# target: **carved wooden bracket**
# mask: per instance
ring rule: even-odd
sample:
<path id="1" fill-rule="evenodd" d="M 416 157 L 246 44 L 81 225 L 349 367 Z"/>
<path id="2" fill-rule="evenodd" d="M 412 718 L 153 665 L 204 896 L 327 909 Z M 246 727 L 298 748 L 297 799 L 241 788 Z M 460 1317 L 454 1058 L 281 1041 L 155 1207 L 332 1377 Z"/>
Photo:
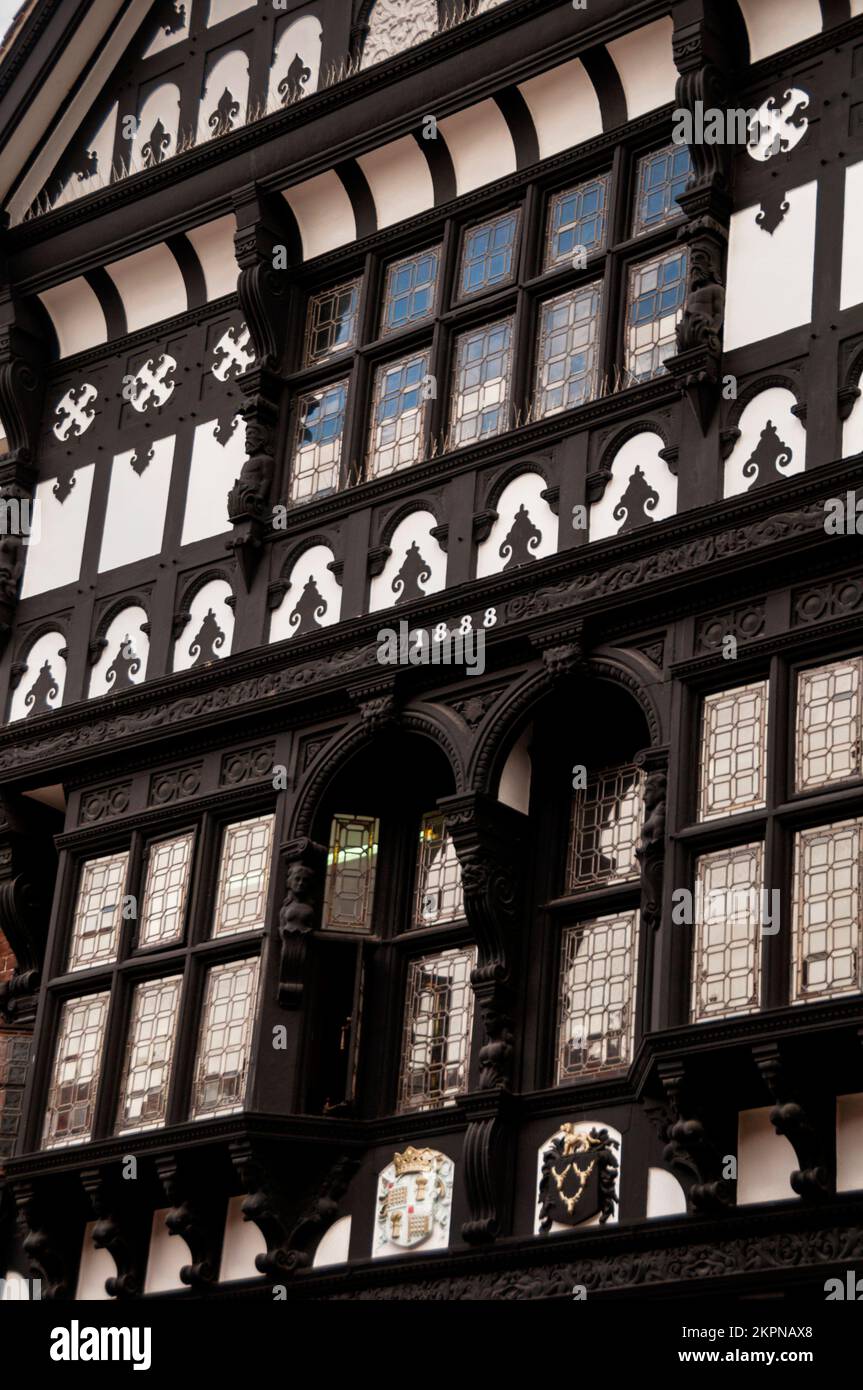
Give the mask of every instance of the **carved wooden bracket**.
<path id="1" fill-rule="evenodd" d="M 165 1225 L 171 1235 L 181 1236 L 192 1254 L 192 1263 L 181 1266 L 179 1277 L 182 1283 L 193 1288 L 206 1288 L 215 1282 L 218 1265 L 223 1223 L 223 1204 L 217 1196 L 214 1201 L 206 1189 L 202 1190 L 199 1173 L 193 1176 L 181 1168 L 176 1154 L 158 1155 L 155 1160 L 156 1171 L 170 1207 L 165 1217 Z"/>
<path id="2" fill-rule="evenodd" d="M 31 1277 L 41 1280 L 41 1298 L 50 1300 L 66 1298 L 70 1293 L 71 1273 L 74 1257 L 68 1239 L 68 1234 L 57 1226 L 55 1202 L 45 1202 L 35 1185 L 27 1180 L 11 1184 L 19 1216 L 19 1222 L 23 1235 L 23 1249 L 29 1263 Z"/>
<path id="3" fill-rule="evenodd" d="M 359 1161 L 351 1155 L 342 1155 L 331 1167 L 313 1200 L 309 1203 L 287 1237 L 283 1260 L 278 1261 L 280 1274 L 289 1276 L 297 1271 L 310 1266 L 316 1249 L 326 1231 L 341 1214 L 340 1202 L 359 1166 Z"/>
<path id="4" fill-rule="evenodd" d="M 266 1243 L 266 1252 L 255 1257 L 256 1268 L 272 1280 L 287 1272 L 287 1260 L 285 1248 L 288 1226 L 284 1193 L 273 1178 L 273 1166 L 261 1150 L 246 1139 L 239 1139 L 231 1142 L 229 1146 L 231 1157 L 242 1191 L 247 1194 L 242 1204 L 243 1219 L 257 1225 Z"/>
<path id="5" fill-rule="evenodd" d="M 800 1167 L 792 1172 L 790 1182 L 793 1191 L 807 1200 L 820 1200 L 831 1194 L 835 1187 L 835 1103 L 832 1097 L 819 1094 L 812 1084 L 793 1074 L 776 1041 L 753 1046 L 752 1051 L 755 1062 L 775 1103 L 769 1117 L 776 1133 L 787 1138 L 795 1151 Z"/>
<path id="6" fill-rule="evenodd" d="M 636 755 L 635 763 L 645 771 L 644 814 L 642 830 L 636 854 L 641 869 L 642 889 L 640 916 L 642 928 L 646 931 L 655 930 L 660 924 L 662 901 L 666 814 L 668 746 L 660 748 L 649 748 Z"/>
<path id="7" fill-rule="evenodd" d="M 462 1225 L 462 1238 L 469 1244 L 478 1245 L 492 1243 L 502 1232 L 506 1221 L 507 1194 L 511 1187 L 510 1181 L 512 1142 L 514 1132 L 508 1093 L 501 1092 L 493 1096 L 486 1092 L 463 1098 L 462 1102 L 468 1117 L 463 1150 L 463 1171 L 470 1216 Z"/>
<path id="8" fill-rule="evenodd" d="M 304 989 L 309 939 L 312 932 L 319 928 L 326 864 L 327 848 L 306 837 L 299 837 L 283 844 L 280 853 L 286 888 L 286 894 L 279 912 L 279 933 L 281 944 L 278 1001 L 283 1008 L 294 1009 L 300 1006 Z"/>
<path id="9" fill-rule="evenodd" d="M 33 1026 L 51 909 L 56 861 L 53 834 L 57 828 L 50 810 L 19 798 L 6 797 L 0 801 L 0 928 L 8 942 L 16 961 L 12 977 L 0 985 L 0 1015 L 12 1024 Z"/>
<path id="10" fill-rule="evenodd" d="M 544 632 L 530 637 L 531 645 L 541 652 L 546 683 L 554 684 L 563 679 L 576 674 L 584 668 L 586 660 L 584 625 L 580 619 L 563 626 L 559 626 L 552 631 Z"/>
<path id="11" fill-rule="evenodd" d="M 658 1120 L 661 1137 L 665 1143 L 664 1160 L 677 1173 L 684 1188 L 690 1210 L 702 1212 L 723 1212 L 733 1205 L 735 1184 L 722 1177 L 722 1155 L 702 1119 L 697 1116 L 690 1097 L 683 1065 L 676 1060 L 664 1059 L 657 1064 L 666 1099 L 664 1110 L 653 1114 L 654 1123 Z"/>
<path id="12" fill-rule="evenodd" d="M 97 1249 L 106 1249 L 113 1259 L 117 1273 L 104 1281 L 107 1295 L 120 1299 L 137 1297 L 143 1290 L 150 1231 L 149 1213 L 135 1189 L 137 1184 L 96 1168 L 80 1170 L 79 1177 L 96 1219 L 92 1232 L 92 1242 Z"/>

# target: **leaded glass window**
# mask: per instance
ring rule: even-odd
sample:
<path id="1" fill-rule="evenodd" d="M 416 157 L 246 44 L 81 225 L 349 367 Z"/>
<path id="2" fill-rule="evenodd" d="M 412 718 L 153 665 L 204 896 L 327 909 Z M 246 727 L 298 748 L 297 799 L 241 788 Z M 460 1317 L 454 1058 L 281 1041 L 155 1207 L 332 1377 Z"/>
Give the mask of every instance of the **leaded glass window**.
<path id="1" fill-rule="evenodd" d="M 707 820 L 765 806 L 766 789 L 766 748 L 768 691 L 766 682 L 761 681 L 707 696 L 703 701 L 700 768 L 699 819 Z"/>
<path id="2" fill-rule="evenodd" d="M 305 365 L 314 365 L 355 346 L 361 283 L 362 279 L 358 278 L 310 297 L 307 313 L 305 345 Z"/>
<path id="3" fill-rule="evenodd" d="M 539 399 L 539 414 L 544 417 L 577 406 L 595 396 L 597 387 L 597 356 L 600 326 L 601 300 L 601 284 L 596 284 L 568 292 L 546 301 L 540 307 L 538 341 L 537 345 L 536 388 Z"/>
<path id="4" fill-rule="evenodd" d="M 637 172 L 636 202 L 633 229 L 634 236 L 661 227 L 682 215 L 677 199 L 685 190 L 691 173 L 691 160 L 687 145 L 673 144 L 657 152 L 645 156 L 638 161 Z"/>
<path id="5" fill-rule="evenodd" d="M 608 176 L 604 175 L 586 181 L 575 188 L 553 195 L 549 203 L 544 269 L 548 270 L 563 264 L 572 265 L 577 255 L 601 250 L 605 243 Z"/>
<path id="6" fill-rule="evenodd" d="M 257 988 L 259 960 L 253 958 L 214 966 L 208 971 L 200 1027 L 193 1088 L 191 1114 L 194 1120 L 242 1110 L 246 1081 Z"/>
<path id="7" fill-rule="evenodd" d="M 376 368 L 374 378 L 368 468 L 368 477 L 383 476 L 420 460 L 423 447 L 423 430 L 427 399 L 426 380 L 429 368 L 429 352 L 424 351 Z"/>
<path id="8" fill-rule="evenodd" d="M 476 962 L 476 947 L 453 949 L 412 961 L 409 968 L 403 1040 L 399 1106 L 403 1110 L 429 1110 L 455 1103 L 456 1096 L 467 1088 L 473 1013 L 473 995 L 469 978 Z"/>
<path id="9" fill-rule="evenodd" d="M 576 791 L 573 798 L 569 848 L 568 883 L 570 890 L 606 883 L 622 882 L 639 877 L 639 866 L 635 853 L 641 832 L 643 815 L 643 775 L 635 765 L 622 765 L 593 773 L 586 780 L 586 786 Z"/>
<path id="10" fill-rule="evenodd" d="M 861 775 L 861 734 L 861 658 L 851 658 L 801 672 L 798 677 L 796 747 L 796 790 L 801 791 Z"/>
<path id="11" fill-rule="evenodd" d="M 792 988 L 792 1000 L 796 1003 L 815 998 L 828 998 L 863 989 L 860 883 L 863 846 L 863 818 L 800 831 L 795 838 L 793 889 L 794 949 Z"/>
<path id="12" fill-rule="evenodd" d="M 73 924 L 68 969 L 72 971 L 90 968 L 116 959 L 122 923 L 123 897 L 128 864 L 128 853 L 124 852 L 86 861 L 82 866 Z"/>
<path id="13" fill-rule="evenodd" d="M 227 826 L 224 832 L 220 861 L 217 898 L 213 921 L 213 937 L 219 937 L 263 928 L 265 924 L 274 816 L 266 815 Z"/>
<path id="14" fill-rule="evenodd" d="M 676 328 L 682 312 L 686 290 L 687 251 L 674 249 L 632 267 L 629 273 L 626 325 L 626 367 L 634 381 L 646 381 L 663 373 L 665 360 L 677 353 Z"/>
<path id="15" fill-rule="evenodd" d="M 511 281 L 514 273 L 514 261 L 519 222 L 519 211 L 511 211 L 465 231 L 462 245 L 460 283 L 460 295 L 464 297 Z"/>
<path id="16" fill-rule="evenodd" d="M 380 330 L 383 336 L 429 319 L 434 314 L 436 287 L 442 247 L 438 246 L 394 262 L 387 267 L 384 292 L 382 318 Z"/>
<path id="17" fill-rule="evenodd" d="M 138 944 L 143 947 L 164 944 L 182 937 L 189 884 L 194 835 L 189 833 L 154 843 L 149 846 L 146 878 Z"/>
<path id="18" fill-rule="evenodd" d="M 414 911 L 414 926 L 422 926 L 461 920 L 464 916 L 464 907 L 460 865 L 453 841 L 446 827 L 444 816 L 437 813 L 430 813 L 421 817 Z"/>
<path id="19" fill-rule="evenodd" d="M 456 341 L 451 412 L 452 448 L 467 445 L 498 434 L 508 427 L 509 399 L 512 364 L 512 318 L 481 327 L 461 334 Z"/>
<path id="20" fill-rule="evenodd" d="M 105 991 L 64 1002 L 61 1010 L 52 1076 L 49 1088 L 42 1142 L 43 1149 L 55 1148 L 88 1141 L 91 1135 L 100 1070 L 100 1062 L 108 1013 L 110 994 Z"/>
<path id="21" fill-rule="evenodd" d="M 627 1065 L 632 1058 L 635 999 L 635 971 L 638 912 L 634 910 L 605 916 L 566 928 L 563 933 L 558 1009 L 556 1085 L 589 1073 L 616 1069 Z"/>
<path id="22" fill-rule="evenodd" d="M 323 928 L 367 932 L 372 928 L 372 912 L 379 834 L 379 821 L 373 817 L 338 814 L 332 819 L 328 854 Z"/>
<path id="23" fill-rule="evenodd" d="M 119 1134 L 155 1128 L 165 1123 L 182 977 L 176 976 L 141 983 L 135 986 L 125 1054 L 123 1076 L 115 1132 Z"/>
<path id="24" fill-rule="evenodd" d="M 756 843 L 701 855 L 696 862 L 692 998 L 692 1021 L 697 1022 L 716 1017 L 750 1013 L 758 1009 L 760 998 L 760 952 L 763 881 L 762 865 L 763 845 Z"/>
<path id="25" fill-rule="evenodd" d="M 301 395 L 297 402 L 291 482 L 291 501 L 298 504 L 318 494 L 338 487 L 348 386 L 348 378 Z"/>

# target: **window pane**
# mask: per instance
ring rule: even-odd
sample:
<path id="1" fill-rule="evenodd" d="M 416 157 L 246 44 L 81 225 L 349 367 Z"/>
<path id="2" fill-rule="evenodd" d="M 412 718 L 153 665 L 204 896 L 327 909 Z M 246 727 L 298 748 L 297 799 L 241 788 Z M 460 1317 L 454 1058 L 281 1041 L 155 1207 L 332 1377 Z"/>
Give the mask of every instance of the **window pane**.
<path id="1" fill-rule="evenodd" d="M 592 398 L 597 391 L 597 357 L 601 304 L 601 287 L 598 283 L 550 299 L 541 305 L 537 349 L 537 393 L 539 397 L 539 414 L 544 417 L 575 406 Z"/>
<path id="2" fill-rule="evenodd" d="M 461 334 L 456 340 L 451 413 L 451 447 L 460 447 L 498 434 L 508 427 L 511 356 L 512 318 Z"/>
<path id="3" fill-rule="evenodd" d="M 568 928 L 563 931 L 558 1019 L 558 1044 L 555 1082 L 559 1084 L 582 1074 L 619 1068 L 628 1064 L 632 1057 L 635 996 L 634 965 L 639 913 L 632 911 L 606 916 Z"/>
<path id="4" fill-rule="evenodd" d="M 461 920 L 464 916 L 464 908 L 460 864 L 451 838 L 445 826 L 444 817 L 435 812 L 421 817 L 414 911 L 414 926 L 420 926 Z"/>
<path id="5" fill-rule="evenodd" d="M 465 231 L 462 249 L 460 283 L 460 297 L 512 281 L 514 269 L 514 254 L 519 222 L 518 211 L 511 211 L 495 219 Z"/>
<path id="6" fill-rule="evenodd" d="M 686 289 L 687 254 L 685 250 L 673 250 L 630 268 L 626 323 L 626 368 L 635 381 L 644 381 L 663 374 L 665 360 L 677 352 L 675 329 L 682 313 Z"/>
<path id="7" fill-rule="evenodd" d="M 362 931 L 370 931 L 380 823 L 374 817 L 335 815 L 331 825 L 323 921 L 323 928 Z"/>
<path id="8" fill-rule="evenodd" d="M 604 247 L 605 241 L 608 176 L 604 175 L 551 197 L 549 207 L 544 269 L 548 270 L 561 264 L 571 264 L 580 252 L 590 253 Z"/>
<path id="9" fill-rule="evenodd" d="M 701 747 L 699 819 L 706 820 L 764 806 L 766 783 L 767 684 L 763 681 L 705 697 L 703 705 Z"/>
<path id="10" fill-rule="evenodd" d="M 292 502 L 299 503 L 319 493 L 338 488 L 348 381 L 345 379 L 329 386 L 301 395 L 297 401 L 290 497 Z"/>
<path id="11" fill-rule="evenodd" d="M 385 335 L 428 319 L 433 315 L 441 248 L 437 246 L 431 249 L 393 263 L 387 266 L 380 332 Z"/>
<path id="12" fill-rule="evenodd" d="M 125 1056 L 124 1070 L 115 1133 L 125 1133 L 158 1127 L 165 1122 L 182 976 L 146 982 L 135 986 Z"/>
<path id="13" fill-rule="evenodd" d="M 307 314 L 305 348 L 305 365 L 313 365 L 352 347 L 355 343 L 361 280 L 359 278 L 310 297 Z"/>
<path id="14" fill-rule="evenodd" d="M 73 927 L 68 968 L 71 972 L 116 960 L 122 921 L 122 905 L 128 862 L 128 852 L 86 861 L 82 866 Z"/>
<path id="15" fill-rule="evenodd" d="M 798 1003 L 814 997 L 827 998 L 863 988 L 861 969 L 860 875 L 863 819 L 858 819 L 802 831 L 795 838 L 793 893 L 794 949 L 792 1000 Z"/>
<path id="16" fill-rule="evenodd" d="M 179 939 L 183 932 L 194 836 L 190 833 L 153 844 L 149 847 L 139 946 L 162 944 Z"/>
<path id="17" fill-rule="evenodd" d="M 208 973 L 200 1029 L 192 1099 L 191 1117 L 199 1120 L 220 1113 L 241 1111 L 244 1097 L 259 966 L 258 958 L 254 958 L 212 967 Z"/>
<path id="18" fill-rule="evenodd" d="M 227 826 L 223 836 L 219 873 L 218 895 L 213 920 L 213 937 L 221 937 L 243 931 L 262 930 L 265 924 L 266 905 L 272 847 L 273 815 L 268 815 Z"/>
<path id="19" fill-rule="evenodd" d="M 796 749 L 796 791 L 804 790 L 861 775 L 861 710 L 860 687 L 861 660 L 856 658 L 801 672 L 798 678 Z"/>
<path id="20" fill-rule="evenodd" d="M 400 1108 L 404 1110 L 427 1110 L 455 1103 L 456 1096 L 466 1089 L 473 1015 L 473 995 L 470 984 L 470 975 L 476 961 L 476 947 L 450 950 L 411 962 L 408 978 L 400 1087 Z"/>
<path id="21" fill-rule="evenodd" d="M 682 215 L 676 199 L 686 188 L 692 170 L 688 146 L 672 144 L 662 150 L 639 159 L 637 168 L 636 201 L 633 228 L 634 235 L 662 226 Z"/>
<path id="22" fill-rule="evenodd" d="M 61 1011 L 53 1073 L 49 1089 L 42 1143 L 43 1148 L 55 1148 L 90 1140 L 99 1078 L 100 1061 L 109 1005 L 109 991 L 65 1001 Z"/>
<path id="23" fill-rule="evenodd" d="M 762 846 L 758 843 L 700 856 L 696 863 L 695 934 L 693 954 L 692 1021 L 696 1022 L 714 1017 L 750 1013 L 758 1009 L 760 998 L 760 957 L 762 889 Z"/>
<path id="24" fill-rule="evenodd" d="M 376 477 L 391 473 L 401 467 L 416 463 L 421 458 L 427 393 L 425 383 L 429 368 L 429 352 L 424 351 L 377 368 L 374 375 L 374 382 L 368 464 L 368 477 Z"/>
<path id="25" fill-rule="evenodd" d="M 643 821 L 643 775 L 634 765 L 623 765 L 591 774 L 584 789 L 576 791 L 573 798 L 569 853 L 568 884 L 571 890 L 590 885 L 621 882 L 639 877 L 639 866 L 635 854 Z"/>

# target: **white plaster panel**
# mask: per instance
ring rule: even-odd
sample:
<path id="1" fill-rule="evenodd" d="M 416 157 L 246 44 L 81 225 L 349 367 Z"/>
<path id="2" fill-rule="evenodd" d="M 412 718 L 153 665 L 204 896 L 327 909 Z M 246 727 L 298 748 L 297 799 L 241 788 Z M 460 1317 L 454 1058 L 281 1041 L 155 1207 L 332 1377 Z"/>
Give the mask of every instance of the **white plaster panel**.
<path id="1" fill-rule="evenodd" d="M 130 604 L 115 615 L 104 634 L 106 644 L 91 672 L 87 699 L 99 698 L 112 692 L 116 678 L 113 671 L 109 677 L 109 670 L 121 651 L 127 659 L 136 658 L 138 663 L 138 670 L 128 670 L 129 679 L 132 684 L 142 683 L 146 678 L 149 649 L 149 637 L 143 629 L 148 620 L 145 610 L 137 604 Z"/>
<path id="2" fill-rule="evenodd" d="M 41 635 L 26 654 L 26 668 L 12 694 L 10 704 L 9 723 L 25 717 L 30 713 L 27 697 L 37 679 L 46 662 L 57 686 L 57 693 L 46 701 L 54 710 L 62 704 L 66 672 L 66 659 L 59 654 L 66 645 L 66 640 L 62 632 L 52 631 Z"/>
<path id="3" fill-rule="evenodd" d="M 130 161 L 133 172 L 149 166 L 144 154 L 144 148 L 150 140 L 153 129 L 159 121 L 168 140 L 162 151 L 162 160 L 173 158 L 178 152 L 178 135 L 180 108 L 180 95 L 178 87 L 173 83 L 165 82 L 150 92 L 137 114 L 139 125 L 130 146 Z"/>
<path id="4" fill-rule="evenodd" d="M 270 71 L 267 104 L 267 111 L 279 110 L 284 104 L 285 92 L 279 92 L 280 85 L 287 77 L 288 72 L 297 57 L 302 63 L 304 70 L 296 86 L 303 96 L 316 91 L 319 83 L 322 42 L 322 27 L 316 16 L 304 15 L 282 30 L 276 42 Z"/>
<path id="5" fill-rule="evenodd" d="M 822 31 L 822 18 L 819 0 L 739 0 L 741 10 L 749 37 L 750 51 L 750 62 L 755 63 L 761 59 L 798 43 Z"/>
<path id="6" fill-rule="evenodd" d="M 863 1093 L 856 1093 L 837 1097 L 836 1133 L 837 1153 L 837 1192 L 863 1189 Z"/>
<path id="7" fill-rule="evenodd" d="M 544 159 L 581 143 L 602 133 L 602 117 L 598 96 L 580 59 L 576 58 L 519 84 L 519 89 L 529 109 L 538 138 L 540 159 Z"/>
<path id="8" fill-rule="evenodd" d="M 626 101 L 628 120 L 632 120 L 673 100 L 678 75 L 672 52 L 673 22 L 667 17 L 644 26 L 607 43 L 607 50 L 619 74 Z"/>
<path id="9" fill-rule="evenodd" d="M 218 119 L 217 107 L 225 91 L 229 92 L 237 109 L 235 114 L 231 116 L 227 129 L 238 129 L 246 123 L 247 115 L 249 84 L 249 61 L 245 51 L 234 49 L 220 56 L 206 76 L 203 94 L 199 104 L 196 143 L 200 145 L 213 138 L 216 133 L 212 121 Z"/>
<path id="10" fill-rule="evenodd" d="M 348 1262 L 349 1250 L 352 1218 L 349 1214 L 336 1220 L 324 1234 L 317 1247 L 313 1261 L 313 1267 L 325 1267 Z"/>
<path id="11" fill-rule="evenodd" d="M 432 178 L 427 161 L 412 136 L 406 136 L 358 158 L 358 162 L 369 184 L 376 208 L 378 229 L 384 228 L 433 207 L 434 193 Z"/>
<path id="12" fill-rule="evenodd" d="M 107 1249 L 93 1247 L 92 1234 L 97 1222 L 86 1223 L 84 1231 L 76 1292 L 75 1297 L 76 1301 L 96 1301 L 109 1300 L 105 1285 L 106 1280 L 117 1276 L 117 1270 L 114 1260 Z"/>
<path id="13" fill-rule="evenodd" d="M 602 498 L 589 507 L 589 540 L 594 541 L 619 534 L 626 518 L 614 518 L 614 511 L 627 489 L 636 468 L 640 468 L 648 485 L 659 494 L 659 500 L 647 513 L 653 522 L 675 514 L 677 506 L 677 480 L 658 453 L 665 447 L 661 436 L 651 431 L 644 431 L 627 440 L 618 451 L 613 459 L 610 478 Z"/>
<path id="14" fill-rule="evenodd" d="M 94 469 L 93 463 L 77 468 L 74 474 L 74 486 L 61 504 L 52 491 L 56 480 L 52 478 L 39 482 L 36 489 L 36 500 L 41 527 L 39 539 L 26 547 L 26 558 L 21 593 L 22 599 L 72 583 L 79 577 Z"/>
<path id="15" fill-rule="evenodd" d="M 842 457 L 845 458 L 863 452 L 863 386 L 861 386 L 862 377 L 857 384 L 862 393 L 855 401 L 848 419 L 843 422 L 842 451 Z"/>
<path id="16" fill-rule="evenodd" d="M 135 449 L 113 456 L 109 492 L 99 562 L 100 572 L 130 563 L 161 550 L 174 450 L 175 436 L 152 442 L 153 457 L 141 474 L 132 465 Z"/>
<path id="17" fill-rule="evenodd" d="M 732 214 L 729 242 L 724 348 L 726 352 L 810 322 L 812 309 L 813 265 L 817 199 L 817 180 L 785 192 L 789 210 L 771 236 L 757 224 L 758 204 Z"/>
<path id="18" fill-rule="evenodd" d="M 618 1147 L 612 1150 L 618 1166 L 617 1193 L 619 1197 L 619 1176 L 622 1160 L 622 1137 L 620 1132 L 605 1123 L 591 1119 L 580 1119 L 577 1123 L 577 1130 L 589 1132 L 591 1129 L 606 1130 L 610 1140 L 617 1141 Z M 535 1190 L 538 1194 L 542 1172 L 544 1155 L 551 1142 L 560 1131 L 550 1134 L 537 1150 L 536 1180 Z M 562 1232 L 571 1234 L 573 1227 L 553 1221 L 548 1230 L 549 1235 Z M 541 1204 L 537 1194 L 534 1228 L 534 1234 L 540 1234 Z M 597 1213 L 579 1225 L 583 1228 L 600 1225 L 601 1212 Z M 619 1206 L 616 1206 L 614 1212 L 603 1225 L 609 1226 L 617 1223 Z"/>
<path id="19" fill-rule="evenodd" d="M 230 655 L 234 628 L 234 613 L 227 600 L 232 598 L 232 590 L 226 580 L 214 579 L 204 585 L 198 590 L 189 606 L 190 618 L 174 644 L 172 670 L 177 671 L 190 669 L 195 663 L 199 655 L 195 641 L 210 613 L 222 635 L 222 641 L 213 648 L 216 660 Z"/>
<path id="20" fill-rule="evenodd" d="M 443 136 L 452 159 L 456 178 L 457 192 L 460 197 L 476 188 L 515 172 L 517 167 L 516 152 L 509 128 L 499 108 L 494 101 L 488 99 L 438 121 L 438 130 Z"/>
<path id="21" fill-rule="evenodd" d="M 308 260 L 355 240 L 357 233 L 352 203 L 336 171 L 330 170 L 287 190 L 283 194 L 297 220 L 302 242 L 304 259 Z"/>
<path id="22" fill-rule="evenodd" d="M 863 15 L 863 0 L 851 0 L 851 16 L 855 17 L 859 15 Z"/>
<path id="23" fill-rule="evenodd" d="M 194 0 L 175 0 L 175 11 L 179 14 L 181 5 L 183 10 L 182 20 L 172 32 L 166 32 L 166 24 L 161 24 L 156 34 L 141 57 L 145 60 L 175 45 L 184 41 L 188 38 Z M 214 1 L 219 4 L 219 0 Z"/>
<path id="24" fill-rule="evenodd" d="M 840 307 L 844 309 L 863 301 L 863 209 L 863 160 L 847 167 L 845 173 L 845 185 Z"/>
<path id="25" fill-rule="evenodd" d="M 499 801 L 526 815 L 529 814 L 532 770 L 529 749 L 533 734 L 533 726 L 529 725 L 522 733 L 508 755 L 501 773 L 497 796 Z"/>
<path id="26" fill-rule="evenodd" d="M 124 305 L 128 333 L 186 311 L 188 306 L 185 284 L 178 264 L 167 245 L 160 243 L 105 267 L 116 287 Z"/>
<path id="27" fill-rule="evenodd" d="M 106 320 L 100 303 L 95 293 L 83 277 L 76 278 L 39 293 L 38 297 L 49 315 L 58 338 L 60 358 L 66 357 L 106 342 L 108 338 Z"/>
<path id="28" fill-rule="evenodd" d="M 525 472 L 514 479 L 504 488 L 495 508 L 498 514 L 487 539 L 477 547 L 476 578 L 483 578 L 503 570 L 509 558 L 509 553 L 502 556 L 500 550 L 513 526 L 517 512 L 524 505 L 531 522 L 541 534 L 540 540 L 529 547 L 532 557 L 539 559 L 557 552 L 558 520 L 541 494 L 547 485 L 544 478 L 538 473 Z"/>
<path id="29" fill-rule="evenodd" d="M 665 1169 L 650 1166 L 648 1173 L 646 1215 L 648 1219 L 686 1214 L 687 1209 L 685 1193 L 677 1179 Z"/>
<path id="30" fill-rule="evenodd" d="M 244 421 L 237 420 L 232 434 L 224 445 L 215 435 L 218 420 L 212 420 L 196 425 L 193 443 L 181 541 L 182 546 L 229 530 L 227 496 L 239 476 L 246 458 Z"/>
<path id="31" fill-rule="evenodd" d="M 739 1112 L 737 1163 L 737 1206 L 763 1202 L 793 1199 L 795 1195 L 790 1186 L 790 1175 L 799 1165 L 793 1148 L 787 1138 L 777 1135 L 769 1118 L 772 1106 Z"/>
<path id="32" fill-rule="evenodd" d="M 236 220 L 232 213 L 189 230 L 186 235 L 196 254 L 204 274 L 207 302 L 235 292 L 239 271 L 235 256 L 233 236 L 236 230 Z"/>
<path id="33" fill-rule="evenodd" d="M 164 1222 L 170 1208 L 155 1210 L 153 1216 L 144 1289 L 145 1294 L 159 1293 L 186 1287 L 179 1278 L 182 1266 L 194 1263 L 192 1253 L 182 1236 L 171 1234 Z"/>
<path id="34" fill-rule="evenodd" d="M 107 186 L 110 182 L 118 108 L 118 103 L 114 103 L 91 139 L 87 141 L 84 148 L 87 153 L 96 153 L 96 171 L 80 179 L 78 172 L 73 173 L 54 202 L 55 207 L 71 202 L 100 188 Z"/>
<path id="35" fill-rule="evenodd" d="M 212 27 L 256 5 L 256 0 L 209 0 L 209 5 L 207 21 L 207 27 Z"/>
<path id="36" fill-rule="evenodd" d="M 255 1277 L 262 1278 L 255 1266 L 255 1255 L 266 1253 L 266 1242 L 258 1226 L 253 1221 L 244 1221 L 242 1213 L 242 1204 L 246 1199 L 243 1194 L 229 1199 L 226 1215 L 219 1281 L 224 1282 Z"/>
<path id="37" fill-rule="evenodd" d="M 792 454 L 788 464 L 778 470 L 783 477 L 805 471 L 806 433 L 801 421 L 791 413 L 796 401 L 794 394 L 786 388 L 771 387 L 755 396 L 743 410 L 739 422 L 740 436 L 724 465 L 723 497 L 730 497 L 749 491 L 758 478 L 744 475 L 744 467 L 759 445 L 763 432 L 771 421 L 780 440 Z"/>
<path id="38" fill-rule="evenodd" d="M 342 591 L 334 574 L 328 567 L 334 560 L 333 552 L 325 545 L 315 545 L 306 550 L 293 565 L 289 578 L 289 585 L 278 608 L 273 611 L 271 619 L 269 641 L 274 643 L 294 636 L 301 622 L 298 614 L 292 624 L 291 617 L 309 582 L 313 582 L 322 601 L 314 616 L 319 627 L 325 627 L 339 623 Z"/>
<path id="39" fill-rule="evenodd" d="M 437 592 L 445 587 L 446 575 L 446 555 L 435 538 L 430 533 L 437 523 L 433 514 L 426 511 L 415 511 L 398 524 L 389 543 L 391 553 L 381 574 L 372 578 L 370 588 L 369 613 L 393 607 L 398 596 L 392 586 L 411 545 L 416 544 L 420 554 L 431 572 L 428 580 L 420 581 L 419 586 L 427 595 Z"/>

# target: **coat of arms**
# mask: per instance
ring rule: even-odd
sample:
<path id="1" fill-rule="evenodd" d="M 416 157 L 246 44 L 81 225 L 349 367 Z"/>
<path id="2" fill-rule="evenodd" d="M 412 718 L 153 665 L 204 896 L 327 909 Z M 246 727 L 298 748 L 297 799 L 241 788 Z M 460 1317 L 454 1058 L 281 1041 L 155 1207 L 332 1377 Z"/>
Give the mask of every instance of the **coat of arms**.
<path id="1" fill-rule="evenodd" d="M 599 1214 L 601 1225 L 613 1217 L 617 1203 L 618 1164 L 613 1151 L 619 1148 L 618 1141 L 611 1138 L 607 1129 L 585 1128 L 566 1122 L 551 1139 L 543 1152 L 539 1184 L 539 1231 L 548 1232 L 554 1223 L 569 1226 L 580 1225 Z"/>
<path id="2" fill-rule="evenodd" d="M 452 1190 L 453 1163 L 446 1156 L 432 1149 L 416 1149 L 410 1146 L 402 1153 L 395 1153 L 391 1164 L 380 1173 L 378 1188 L 378 1210 L 375 1254 L 388 1244 L 407 1249 L 421 1245 L 437 1234 L 436 1245 L 446 1244 L 448 1238 Z"/>

